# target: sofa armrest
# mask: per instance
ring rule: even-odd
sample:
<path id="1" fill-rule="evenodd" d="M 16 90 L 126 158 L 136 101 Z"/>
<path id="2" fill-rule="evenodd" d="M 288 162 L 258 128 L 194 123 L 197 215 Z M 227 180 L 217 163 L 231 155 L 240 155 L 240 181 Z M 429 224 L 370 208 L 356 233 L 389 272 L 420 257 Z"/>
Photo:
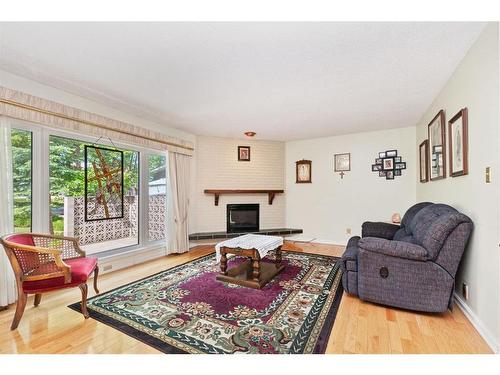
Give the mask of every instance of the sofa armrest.
<path id="1" fill-rule="evenodd" d="M 427 259 L 428 253 L 426 249 L 418 245 L 401 241 L 393 241 L 380 238 L 368 237 L 362 239 L 357 243 L 360 249 L 385 255 L 395 257 L 420 261 L 426 261 Z"/>
<path id="2" fill-rule="evenodd" d="M 395 234 L 401 227 L 398 225 L 382 222 L 364 222 L 362 225 L 362 237 L 374 237 L 387 239 L 392 240 Z"/>

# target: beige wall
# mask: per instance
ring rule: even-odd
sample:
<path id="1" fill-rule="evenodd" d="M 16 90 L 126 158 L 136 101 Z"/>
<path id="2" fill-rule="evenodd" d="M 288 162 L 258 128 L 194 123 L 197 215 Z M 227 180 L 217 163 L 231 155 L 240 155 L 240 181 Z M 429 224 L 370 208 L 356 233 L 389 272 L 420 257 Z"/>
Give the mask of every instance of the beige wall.
<path id="1" fill-rule="evenodd" d="M 416 151 L 414 145 L 415 141 L 415 127 L 395 129 L 289 142 L 286 145 L 286 174 L 287 226 L 304 228 L 304 238 L 315 238 L 317 242 L 345 244 L 351 235 L 360 234 L 362 221 L 370 220 L 381 221 L 390 220 L 392 213 L 404 213 L 407 208 L 415 203 L 415 184 L 416 174 L 415 163 Z M 407 169 L 393 180 L 386 180 L 370 169 L 378 156 L 378 152 L 396 148 L 407 164 Z M 312 160 L 312 184 L 295 184 L 295 162 L 302 159 Z M 346 173 L 343 179 L 333 170 L 334 154 L 351 152 L 351 171 Z M 352 228 L 352 234 L 346 234 L 346 228 Z"/>
<path id="2" fill-rule="evenodd" d="M 283 142 L 278 142 L 198 136 L 196 142 L 194 188 L 192 198 L 193 209 L 190 224 L 190 232 L 226 231 L 226 205 L 233 203 L 260 203 L 260 225 L 261 229 L 278 228 L 285 226 L 285 195 L 277 194 L 272 205 L 268 205 L 268 195 L 224 195 L 220 197 L 218 206 L 214 206 L 214 197 L 203 193 L 204 189 L 284 189 L 284 153 L 285 147 Z M 251 147 L 251 162 L 239 162 L 237 156 L 237 145 L 247 145 Z"/>
<path id="3" fill-rule="evenodd" d="M 499 192 L 499 120 L 498 29 L 497 24 L 490 24 L 469 51 L 445 86 L 429 108 L 417 126 L 416 148 L 427 136 L 427 125 L 439 110 L 445 110 L 447 121 L 463 107 L 467 107 L 469 116 L 469 175 L 460 177 L 450 178 L 448 170 L 446 179 L 425 183 L 417 183 L 417 200 L 439 202 L 450 204 L 471 217 L 474 222 L 475 228 L 456 280 L 456 289 L 460 296 L 462 281 L 469 285 L 469 299 L 466 303 L 479 320 L 480 328 L 493 345 L 496 335 L 497 346 L 500 341 L 499 278 Z M 485 168 L 488 166 L 492 167 L 493 175 L 492 184 L 485 183 Z"/>

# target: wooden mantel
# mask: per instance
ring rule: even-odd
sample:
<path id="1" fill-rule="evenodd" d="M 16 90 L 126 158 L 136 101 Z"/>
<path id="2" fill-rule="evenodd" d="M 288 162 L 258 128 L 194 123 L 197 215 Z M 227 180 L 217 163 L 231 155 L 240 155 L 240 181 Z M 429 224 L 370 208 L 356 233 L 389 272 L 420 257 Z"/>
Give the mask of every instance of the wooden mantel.
<path id="1" fill-rule="evenodd" d="M 205 189 L 204 192 L 206 194 L 214 194 L 214 202 L 217 207 L 218 205 L 220 195 L 235 194 L 268 194 L 268 205 L 272 205 L 276 193 L 277 194 L 284 193 L 284 190 L 254 190 L 240 189 L 236 190 L 222 189 Z"/>

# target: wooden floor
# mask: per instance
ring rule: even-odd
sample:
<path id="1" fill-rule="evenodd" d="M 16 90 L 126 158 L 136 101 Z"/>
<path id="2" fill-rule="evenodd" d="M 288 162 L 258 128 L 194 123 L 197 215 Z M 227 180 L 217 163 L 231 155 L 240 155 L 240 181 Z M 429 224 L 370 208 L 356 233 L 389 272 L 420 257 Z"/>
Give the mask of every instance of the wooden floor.
<path id="1" fill-rule="evenodd" d="M 327 353 L 492 353 L 488 346 L 458 308 L 454 308 L 453 313 L 437 314 L 419 314 L 365 303 L 354 297 L 344 294 L 328 344 Z M 33 296 L 29 299 L 27 307 L 18 329 L 14 331 L 9 330 L 15 307 L 0 312 L 0 353 L 159 353 L 158 351 L 110 327 L 91 319 L 84 320 L 82 315 L 68 308 L 67 305 L 79 300 L 80 292 L 77 287 L 69 290 L 45 294 L 39 307 L 33 308 Z M 100 290 L 105 291 L 212 252 L 214 246 L 200 246 L 185 254 L 169 256 L 125 269 L 103 275 L 99 279 Z M 329 245 L 294 243 L 287 242 L 283 249 L 339 256 L 344 251 L 342 247 Z"/>

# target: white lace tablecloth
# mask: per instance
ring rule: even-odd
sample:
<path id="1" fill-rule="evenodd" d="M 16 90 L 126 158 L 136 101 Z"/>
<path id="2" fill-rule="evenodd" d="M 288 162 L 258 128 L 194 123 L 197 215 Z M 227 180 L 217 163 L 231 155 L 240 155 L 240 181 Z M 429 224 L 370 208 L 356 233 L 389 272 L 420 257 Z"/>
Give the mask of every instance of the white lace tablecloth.
<path id="1" fill-rule="evenodd" d="M 269 251 L 273 250 L 283 245 L 283 238 L 278 236 L 273 236 L 250 234 L 245 235 L 241 236 L 224 241 L 216 244 L 215 248 L 216 250 L 216 262 L 219 263 L 221 258 L 220 251 L 221 247 L 237 248 L 248 249 L 256 249 L 259 253 L 261 259 L 265 257 Z"/>

